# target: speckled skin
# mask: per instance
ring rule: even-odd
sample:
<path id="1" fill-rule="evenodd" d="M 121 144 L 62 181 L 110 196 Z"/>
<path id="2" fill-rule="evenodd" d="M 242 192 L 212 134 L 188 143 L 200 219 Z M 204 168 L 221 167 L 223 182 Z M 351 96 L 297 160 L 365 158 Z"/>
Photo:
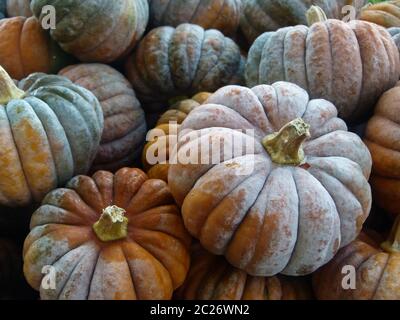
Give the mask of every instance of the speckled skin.
<path id="1" fill-rule="evenodd" d="M 364 234 L 360 238 L 341 250 L 331 262 L 319 270 L 313 277 L 313 286 L 316 297 L 321 300 L 400 300 L 400 253 L 391 253 L 383 251 L 379 247 L 379 243 L 372 241 L 366 241 Z M 342 280 L 345 275 L 342 272 L 342 268 L 347 265 L 355 266 L 356 272 L 356 290 L 344 290 L 342 287 Z"/>
<path id="2" fill-rule="evenodd" d="M 0 143 L 2 147 L 0 159 L 0 204 L 8 206 L 24 206 L 34 201 L 39 203 L 48 192 L 64 184 L 75 175 L 88 172 L 98 148 L 103 127 L 103 114 L 99 103 L 95 97 L 87 90 L 71 83 L 67 78 L 36 73 L 30 76 L 19 83 L 20 88 L 27 92 L 23 99 L 15 99 L 0 107 Z"/>
<path id="3" fill-rule="evenodd" d="M 191 96 L 201 91 L 212 92 L 227 84 L 241 84 L 243 80 L 245 59 L 241 54 L 239 47 L 231 39 L 226 37 L 220 32 L 216 30 L 205 30 L 199 26 L 191 24 L 182 24 L 176 28 L 168 27 L 161 27 L 151 30 L 140 43 L 134 55 L 128 58 L 126 65 L 126 73 L 146 110 L 154 112 L 164 109 L 167 101 L 172 98 L 179 96 Z"/>
<path id="4" fill-rule="evenodd" d="M 281 276 L 271 277 L 253 277 L 238 269 L 231 266 L 224 258 L 213 255 L 203 249 L 197 244 L 192 247 L 191 262 L 191 266 L 186 280 L 182 287 L 176 292 L 176 298 L 183 300 L 307 300 L 312 298 L 311 286 L 306 279 L 300 278 L 293 278 Z"/>
<path id="5" fill-rule="evenodd" d="M 101 64 L 80 64 L 71 66 L 61 70 L 59 74 L 68 78 L 73 82 L 91 91 L 98 99 L 102 107 L 104 118 L 104 128 L 100 148 L 94 161 L 93 172 L 100 170 L 110 170 L 114 172 L 123 167 L 131 165 L 134 161 L 140 157 L 140 153 L 145 140 L 146 132 L 146 123 L 143 110 L 129 82 L 121 73 L 109 66 Z"/>
<path id="6" fill-rule="evenodd" d="M 338 107 L 340 117 L 351 123 L 357 123 L 366 119 L 382 93 L 394 86 L 400 77 L 400 67 L 399 50 L 388 32 L 383 28 L 374 24 L 362 21 L 352 21 L 348 24 L 337 20 L 330 20 L 313 24 L 310 28 L 302 26 L 284 28 L 274 32 L 264 34 L 255 41 L 250 50 L 246 67 L 246 82 L 249 87 L 259 84 L 270 84 L 276 81 L 287 81 L 295 83 L 307 90 L 312 98 L 322 98 L 330 101 Z"/>
<path id="7" fill-rule="evenodd" d="M 352 4 L 353 0 L 261 0 L 242 0 L 243 12 L 240 24 L 241 29 L 251 44 L 261 34 L 268 31 L 273 31 L 286 26 L 307 25 L 306 16 L 306 12 L 313 4 L 321 7 L 329 18 L 341 19 L 342 15 L 341 11 L 343 7 L 348 4 Z M 356 4 L 357 10 L 368 1 L 366 0 L 357 0 Z"/>
<path id="8" fill-rule="evenodd" d="M 169 149 L 170 147 L 169 142 L 172 137 L 176 137 L 178 131 L 181 124 L 185 119 L 189 113 L 206 101 L 211 94 L 204 92 L 196 95 L 189 99 L 185 99 L 174 104 L 164 113 L 160 117 L 155 128 L 148 133 L 151 134 L 153 130 L 160 130 L 165 134 L 163 136 L 147 142 L 142 153 L 142 162 L 146 171 L 150 178 L 159 179 L 166 181 L 168 181 L 168 174 L 169 166 L 168 162 L 169 158 Z M 160 154 L 165 154 L 166 161 L 152 165 L 147 161 L 149 155 Z"/>
<path id="9" fill-rule="evenodd" d="M 207 100 L 205 104 L 191 112 L 181 126 L 178 147 L 178 155 L 183 156 L 190 147 L 207 145 L 219 140 L 225 147 L 232 143 L 232 136 L 254 146 L 254 150 L 247 151 L 234 145 L 235 155 L 224 154 L 224 149 L 213 148 L 211 152 L 215 164 L 186 164 L 182 163 L 170 165 L 168 183 L 177 202 L 181 206 L 185 224 L 190 233 L 209 251 L 218 255 L 224 255 L 232 265 L 255 276 L 272 276 L 280 273 L 297 276 L 311 273 L 329 261 L 339 249 L 355 239 L 370 211 L 371 203 L 371 191 L 368 182 L 372 165 L 369 151 L 357 135 L 348 132 L 345 123 L 337 117 L 337 111 L 333 104 L 324 100 L 310 100 L 306 92 L 294 84 L 279 82 L 271 86 L 261 85 L 252 89 L 236 86 L 229 86 L 219 90 Z M 277 132 L 286 124 L 300 117 L 311 126 L 311 137 L 303 144 L 307 162 L 299 167 L 274 164 L 260 142 L 269 134 Z M 251 136 L 235 129 L 254 129 L 255 135 Z M 190 133 L 185 134 L 184 129 L 193 129 L 198 136 L 189 139 Z M 202 160 L 208 154 L 202 154 Z"/>
<path id="10" fill-rule="evenodd" d="M 371 178 L 371 183 L 374 195 L 374 198 L 378 205 L 394 215 L 398 215 L 400 211 L 400 148 L 398 142 L 400 138 L 400 117 L 399 113 L 400 87 L 397 86 L 384 94 L 380 99 L 375 110 L 375 114 L 368 123 L 365 138 L 365 142 L 371 153 L 373 160 L 373 174 Z"/>
<path id="11" fill-rule="evenodd" d="M 392 38 L 396 44 L 400 52 L 400 27 L 392 27 L 394 28 L 389 28 L 388 31 L 391 34 Z"/>
<path id="12" fill-rule="evenodd" d="M 400 27 L 400 0 L 395 0 L 393 1 L 388 1 L 381 3 L 372 4 L 363 8 L 360 13 L 359 18 L 361 20 L 372 22 L 382 26 L 386 28 L 396 27 Z"/>
<path id="13" fill-rule="evenodd" d="M 165 182 L 158 180 L 151 180 L 139 169 L 120 169 L 115 175 L 105 171 L 99 171 L 93 177 L 79 176 L 72 179 L 64 189 L 58 189 L 48 194 L 40 207 L 32 216 L 30 233 L 25 241 L 24 250 L 24 274 L 30 285 L 41 293 L 41 299 L 76 300 L 149 300 L 170 299 L 174 290 L 182 284 L 189 268 L 189 254 L 190 238 L 185 229 L 179 211 Z M 111 205 L 115 205 L 126 210 L 125 216 L 129 219 L 127 239 L 109 242 L 100 242 L 91 226 L 99 219 L 103 209 Z M 42 274 L 42 266 L 51 265 L 57 269 L 56 290 L 46 290 L 41 288 Z"/>
<path id="14" fill-rule="evenodd" d="M 32 0 L 31 7 L 35 16 L 40 19 L 43 19 L 42 8 L 47 5 L 52 5 L 56 10 L 56 19 L 57 23 L 56 28 L 50 32 L 54 40 L 57 41 L 64 50 L 76 56 L 80 61 L 87 62 L 99 62 L 110 63 L 120 58 L 128 53 L 132 49 L 142 36 L 147 26 L 149 12 L 147 0 L 90 0 L 86 1 L 76 0 L 69 1 L 47 0 Z"/>
<path id="15" fill-rule="evenodd" d="M 0 20 L 0 64 L 10 75 L 13 79 L 20 80 L 34 72 L 52 73 L 56 73 L 62 68 L 73 61 L 71 57 L 60 49 L 58 45 L 48 36 L 47 32 L 42 29 L 37 19 L 33 17 L 28 18 L 22 17 L 17 17 Z"/>
<path id="16" fill-rule="evenodd" d="M 17 16 L 28 17 L 32 16 L 32 12 L 30 8 L 30 4 L 31 0 L 0 0 L 0 12 L 1 18 L 8 17 L 15 17 Z"/>
<path id="17" fill-rule="evenodd" d="M 239 25 L 241 13 L 241 0 L 149 0 L 150 12 L 150 22 L 153 27 L 166 26 L 171 26 L 175 27 L 183 23 L 190 23 L 199 25 L 206 29 L 218 29 L 226 35 L 233 35 L 236 31 Z"/>

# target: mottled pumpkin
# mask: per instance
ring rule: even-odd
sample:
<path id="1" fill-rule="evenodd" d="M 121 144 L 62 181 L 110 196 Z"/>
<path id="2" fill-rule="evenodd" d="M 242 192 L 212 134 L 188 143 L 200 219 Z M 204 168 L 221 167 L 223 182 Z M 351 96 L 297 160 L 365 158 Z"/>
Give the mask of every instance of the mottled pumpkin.
<path id="1" fill-rule="evenodd" d="M 400 0 L 395 0 L 393 1 L 387 1 L 380 3 L 373 4 L 369 4 L 362 8 L 359 17 L 360 20 L 368 21 L 382 26 L 386 28 L 396 27 L 400 27 Z"/>
<path id="2" fill-rule="evenodd" d="M 382 244 L 380 248 L 378 243 L 373 239 L 363 236 L 358 239 L 339 251 L 336 257 L 328 264 L 319 270 L 313 277 L 313 286 L 316 297 L 321 300 L 400 300 L 400 219 L 398 219 L 388 240 Z M 355 274 L 355 288 L 346 290 L 341 286 L 345 276 L 349 275 L 348 269 L 342 269 L 349 266 L 354 268 Z"/>
<path id="3" fill-rule="evenodd" d="M 73 58 L 61 50 L 59 46 L 55 43 L 41 27 L 37 19 L 33 17 L 28 18 L 22 17 L 16 17 L 14 18 L 4 19 L 0 20 L 0 65 L 9 73 L 12 78 L 19 80 L 35 72 L 52 73 L 56 73 L 62 68 L 73 61 Z"/>
<path id="4" fill-rule="evenodd" d="M 148 22 L 148 18 L 149 12 L 147 0 L 113 0 L 115 1 L 101 0 L 82 1 L 78 0 L 66 1 L 52 0 L 32 0 L 31 8 L 35 16 L 41 21 L 47 15 L 42 13 L 42 7 L 49 5 L 54 6 L 56 13 L 56 28 L 50 30 L 51 37 L 59 43 L 64 50 L 74 55 L 83 62 L 103 62 L 108 63 L 117 60 L 130 52 L 144 33 Z"/>
<path id="5" fill-rule="evenodd" d="M 261 85 L 252 89 L 236 86 L 230 86 L 220 89 L 201 106 L 191 112 L 181 126 L 179 133 L 178 152 L 173 152 L 169 171 L 168 182 L 177 203 L 182 206 L 182 214 L 186 227 L 195 238 L 199 239 L 204 248 L 217 255 L 224 255 L 232 265 L 254 276 L 273 276 L 279 273 L 296 276 L 310 274 L 329 261 L 339 249 L 355 239 L 370 211 L 371 203 L 371 192 L 368 180 L 371 169 L 371 157 L 367 148 L 358 136 L 347 131 L 345 123 L 337 117 L 337 111 L 333 104 L 325 100 L 310 100 L 307 92 L 294 84 L 279 82 L 271 86 Z"/>
<path id="6" fill-rule="evenodd" d="M 85 173 L 89 170 L 98 148 L 103 128 L 103 114 L 99 103 L 92 93 L 81 87 L 74 84 L 65 77 L 47 75 L 38 73 L 33 74 L 19 83 L 19 90 L 4 69 L 0 68 L 0 143 L 1 147 L 0 158 L 0 205 L 13 206 L 24 206 L 34 201 L 39 202 L 50 191 L 64 184 L 75 175 Z"/>
<path id="7" fill-rule="evenodd" d="M 128 58 L 126 65 L 126 73 L 140 99 L 143 103 L 146 111 L 153 112 L 162 111 L 169 99 L 179 96 L 191 96 L 201 91 L 213 92 L 223 86 L 230 84 L 239 84 L 243 82 L 243 77 L 245 60 L 235 42 L 216 30 L 205 30 L 199 26 L 191 24 L 183 24 L 175 28 L 166 26 L 154 29 L 148 33 L 140 43 L 134 55 Z"/>
<path id="8" fill-rule="evenodd" d="M 94 300 L 131 299 L 149 300 L 170 299 L 174 290 L 182 284 L 189 268 L 189 254 L 190 238 L 185 229 L 179 212 L 165 181 L 148 179 L 141 170 L 124 168 L 114 174 L 104 171 L 99 171 L 91 177 L 79 176 L 72 179 L 64 189 L 58 189 L 48 194 L 39 209 L 33 214 L 31 222 L 31 232 L 25 241 L 24 250 L 24 273 L 27 280 L 32 287 L 39 291 L 42 299 Z M 43 266 L 53 266 L 56 277 L 56 290 L 46 289 L 41 286 L 43 277 L 42 270 Z"/>
<path id="9" fill-rule="evenodd" d="M 146 144 L 142 154 L 142 162 L 146 171 L 150 178 L 160 179 L 168 182 L 168 172 L 169 166 L 168 162 L 169 158 L 169 150 L 174 147 L 169 142 L 176 142 L 178 130 L 181 124 L 190 112 L 205 102 L 211 94 L 203 92 L 196 95 L 189 99 L 185 99 L 172 104 L 168 111 L 162 114 L 157 123 L 156 127 L 149 132 L 147 136 L 150 141 Z M 157 157 L 164 158 L 160 159 L 155 163 L 149 160 Z"/>
<path id="10" fill-rule="evenodd" d="M 400 27 L 392 27 L 394 28 L 389 28 L 388 31 L 391 34 L 392 38 L 396 44 L 400 52 Z"/>
<path id="11" fill-rule="evenodd" d="M 129 82 L 121 73 L 109 66 L 101 64 L 80 64 L 71 66 L 61 70 L 59 74 L 68 78 L 73 82 L 91 91 L 98 99 L 102 107 L 104 116 L 104 129 L 100 147 L 96 157 L 94 161 L 93 172 L 100 170 L 110 170 L 114 172 L 119 169 L 126 166 L 132 165 L 134 161 L 140 157 L 142 147 L 145 141 L 146 131 L 146 123 L 143 110 Z"/>
<path id="12" fill-rule="evenodd" d="M 273 31 L 283 27 L 303 24 L 307 24 L 306 16 L 306 12 L 312 5 L 316 5 L 322 8 L 326 13 L 329 18 L 341 19 L 349 13 L 344 6 L 349 5 L 353 5 L 357 12 L 368 0 L 278 0 L 242 0 L 243 12 L 240 24 L 242 32 L 244 33 L 250 43 L 251 43 L 261 34 L 268 31 Z M 344 12 L 341 11 L 344 7 Z"/>
<path id="13" fill-rule="evenodd" d="M 30 6 L 31 0 L 0 0 L 0 15 L 2 15 L 2 18 L 7 17 L 14 17 L 19 16 L 28 17 L 32 16 L 32 12 L 30 8 Z"/>
<path id="14" fill-rule="evenodd" d="M 150 22 L 153 27 L 166 26 L 171 26 L 175 27 L 183 23 L 191 23 L 199 25 L 206 29 L 218 29 L 226 35 L 233 35 L 236 31 L 239 25 L 241 13 L 241 0 L 149 0 L 150 12 Z"/>
<path id="15" fill-rule="evenodd" d="M 311 27 L 301 26 L 284 28 L 275 32 L 265 33 L 257 39 L 250 49 L 246 70 L 246 81 L 248 86 L 254 86 L 258 84 L 271 84 L 277 81 L 287 81 L 297 84 L 308 91 L 312 98 L 322 98 L 332 102 L 338 109 L 340 117 L 351 123 L 358 123 L 368 118 L 376 102 L 383 93 L 394 86 L 400 77 L 400 67 L 399 50 L 389 34 L 384 28 L 368 22 L 358 20 L 347 23 L 337 20 L 326 20 L 322 11 L 317 7 L 313 7 L 307 12 Z"/>
<path id="16" fill-rule="evenodd" d="M 398 142 L 400 138 L 400 108 L 399 104 L 400 96 L 400 87 L 398 86 L 383 94 L 378 103 L 375 110 L 375 114 L 368 123 L 365 138 L 365 142 L 371 153 L 373 161 L 373 173 L 370 180 L 375 200 L 378 205 L 394 215 L 398 215 L 400 211 L 400 147 Z"/>
<path id="17" fill-rule="evenodd" d="M 248 275 L 243 271 L 233 267 L 223 258 L 211 254 L 196 244 L 193 247 L 191 257 L 191 266 L 186 280 L 184 284 L 176 293 L 176 298 L 184 300 L 307 300 L 312 298 L 311 287 L 307 280 L 299 277 L 298 278 L 281 276 L 269 277 L 255 277 Z"/>

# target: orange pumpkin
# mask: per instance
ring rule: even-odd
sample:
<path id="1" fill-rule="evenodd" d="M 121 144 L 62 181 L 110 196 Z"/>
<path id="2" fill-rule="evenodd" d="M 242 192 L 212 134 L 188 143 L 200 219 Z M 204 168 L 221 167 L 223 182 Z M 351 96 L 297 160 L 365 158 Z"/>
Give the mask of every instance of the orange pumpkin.
<path id="1" fill-rule="evenodd" d="M 262 277 L 255 277 L 248 275 L 244 272 L 229 265 L 224 258 L 213 255 L 203 249 L 198 244 L 193 247 L 191 258 L 191 267 L 184 285 L 177 291 L 176 296 L 178 299 L 191 300 L 307 300 L 312 298 L 311 286 L 306 279 L 300 277 L 296 278 L 292 277 L 278 276 L 268 278 Z"/>
<path id="2" fill-rule="evenodd" d="M 396 27 L 400 27 L 400 0 L 395 0 L 393 1 L 385 1 L 380 3 L 372 4 L 368 4 L 362 8 L 359 17 L 359 19 L 377 24 L 382 26 L 386 28 Z"/>
<path id="3" fill-rule="evenodd" d="M 174 162 L 169 168 L 168 183 L 178 204 L 182 206 L 182 214 L 187 229 L 210 252 L 225 256 L 232 265 L 255 276 L 272 276 L 279 273 L 296 276 L 309 274 L 331 260 L 338 250 L 356 238 L 369 214 L 371 206 L 371 192 L 368 180 L 371 169 L 371 157 L 367 148 L 358 136 L 347 131 L 345 123 L 337 117 L 337 109 L 330 102 L 323 100 L 310 100 L 306 91 L 291 83 L 279 82 L 271 86 L 263 85 L 251 89 L 237 86 L 223 87 L 210 97 L 205 104 L 191 112 L 180 128 L 177 152 L 172 155 Z"/>
<path id="4" fill-rule="evenodd" d="M 196 95 L 191 98 L 176 102 L 160 117 L 155 128 L 148 133 L 148 137 L 151 137 L 154 133 L 154 138 L 146 144 L 142 154 L 142 162 L 146 171 L 150 178 L 160 179 L 168 182 L 168 171 L 169 167 L 168 163 L 169 157 L 170 139 L 176 140 L 178 129 L 189 113 L 206 101 L 211 94 L 203 92 Z M 162 155 L 166 158 L 154 164 L 149 163 L 149 158 L 156 155 L 160 156 Z"/>
<path id="5" fill-rule="evenodd" d="M 124 168 L 114 174 L 104 171 L 98 171 L 92 178 L 85 176 L 78 176 L 72 179 L 64 189 L 57 189 L 47 195 L 39 209 L 33 214 L 31 222 L 31 231 L 24 243 L 24 273 L 27 280 L 32 287 L 40 292 L 42 299 L 147 299 L 170 299 L 174 290 L 182 284 L 189 268 L 189 254 L 190 238 L 183 225 L 179 211 L 165 182 L 158 180 L 149 180 L 141 170 Z M 48 289 L 40 285 L 43 279 L 42 269 L 46 266 L 52 266 L 55 272 L 56 290 Z"/>
<path id="6" fill-rule="evenodd" d="M 146 123 L 144 113 L 138 100 L 129 82 L 121 73 L 109 66 L 102 64 L 77 64 L 61 70 L 59 74 L 68 78 L 74 83 L 79 85 L 91 91 L 98 99 L 102 107 L 104 118 L 104 129 L 100 147 L 94 162 L 92 169 L 93 172 L 100 170 L 110 170 L 114 172 L 119 169 L 126 166 L 132 165 L 135 160 L 139 158 L 146 134 Z"/>
<path id="7" fill-rule="evenodd" d="M 317 298 L 323 300 L 400 300 L 400 216 L 393 228 L 392 232 L 388 240 L 382 244 L 382 248 L 379 248 L 379 244 L 369 237 L 363 236 L 346 247 L 340 250 L 336 257 L 328 264 L 322 268 L 314 275 L 313 282 L 314 290 Z M 350 267 L 354 268 L 355 283 L 355 288 L 345 290 L 342 284 L 346 273 L 343 273 L 344 267 Z"/>
<path id="8" fill-rule="evenodd" d="M 365 142 L 371 153 L 373 161 L 373 173 L 370 181 L 372 188 L 375 202 L 381 207 L 396 216 L 400 211 L 400 147 L 398 142 L 400 138 L 400 109 L 399 105 L 400 95 L 400 87 L 398 86 L 384 93 L 380 99 L 375 110 L 375 114 L 368 123 L 365 136 Z"/>
<path id="9" fill-rule="evenodd" d="M 0 64 L 10 75 L 13 79 L 20 80 L 30 74 L 35 72 L 52 73 L 56 73 L 62 68 L 73 61 L 71 57 L 62 51 L 59 47 L 48 35 L 41 27 L 37 19 L 33 17 L 28 18 L 22 17 L 17 17 L 13 18 L 5 19 L 0 20 Z"/>

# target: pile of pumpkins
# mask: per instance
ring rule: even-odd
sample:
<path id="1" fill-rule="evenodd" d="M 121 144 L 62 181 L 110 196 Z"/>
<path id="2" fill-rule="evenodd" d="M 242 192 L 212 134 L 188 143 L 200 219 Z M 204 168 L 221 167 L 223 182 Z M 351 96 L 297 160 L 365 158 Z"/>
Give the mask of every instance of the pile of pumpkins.
<path id="1" fill-rule="evenodd" d="M 206 300 L 400 299 L 400 83 L 400 0 L 369 4 L 364 0 L 196 0 L 118 0 L 114 1 L 0 0 L 0 299 L 5 299 L 128 300 L 197 299 Z M 208 152 L 197 152 L 190 161 L 180 161 L 199 148 Z M 46 27 L 53 18 L 54 26 Z"/>

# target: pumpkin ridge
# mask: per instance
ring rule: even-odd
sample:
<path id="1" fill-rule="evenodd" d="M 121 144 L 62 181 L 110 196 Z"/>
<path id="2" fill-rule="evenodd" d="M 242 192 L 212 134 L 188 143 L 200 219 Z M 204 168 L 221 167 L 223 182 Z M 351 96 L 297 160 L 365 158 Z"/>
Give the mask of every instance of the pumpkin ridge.
<path id="1" fill-rule="evenodd" d="M 237 190 L 245 183 L 250 179 L 253 177 L 249 176 L 241 182 L 230 192 L 224 197 L 222 199 L 216 206 L 209 211 L 210 212 L 207 216 L 206 219 L 201 228 L 199 239 L 202 239 L 204 236 L 204 231 L 205 227 L 208 223 L 211 217 L 215 215 L 215 209 L 219 209 L 218 208 L 221 204 L 222 206 L 224 201 L 226 201 L 226 198 Z M 246 211 L 243 215 L 242 219 L 238 222 L 234 230 L 228 232 L 232 235 L 230 235 L 229 239 L 223 240 L 225 244 L 223 248 L 219 249 L 225 251 L 228 247 L 229 249 L 230 244 L 235 237 L 236 232 L 237 232 L 240 227 L 241 224 L 247 216 L 249 212 L 257 201 L 258 197 L 261 193 L 263 189 L 262 188 L 264 187 L 261 187 L 255 200 L 251 203 Z M 263 185 L 265 185 L 267 178 L 265 178 L 264 181 Z"/>
<path id="2" fill-rule="evenodd" d="M 382 269 L 380 276 L 379 275 L 378 280 L 376 283 L 376 287 L 372 292 L 371 298 L 369 299 L 374 299 L 380 287 L 383 277 L 385 274 L 386 268 L 388 265 L 390 259 L 390 255 L 386 254 L 385 256 L 386 260 L 383 268 Z M 363 264 L 370 260 L 372 260 L 376 257 L 375 256 L 371 256 L 370 258 L 365 261 L 364 262 Z"/>
<path id="3" fill-rule="evenodd" d="M 95 259 L 95 263 L 93 265 L 92 272 L 91 270 L 91 275 L 89 279 L 89 285 L 87 294 L 86 299 L 90 299 L 89 298 L 91 294 L 92 289 L 92 285 L 96 269 L 101 255 L 102 249 L 99 249 L 97 252 L 97 259 Z"/>
<path id="4" fill-rule="evenodd" d="M 121 245 L 119 246 L 124 257 L 129 271 L 129 276 L 131 280 L 132 284 L 132 290 L 136 298 L 138 296 L 136 290 L 135 280 L 133 276 L 132 277 L 133 271 L 129 263 L 129 260 L 125 251 L 125 246 L 123 245 Z"/>
<path id="5" fill-rule="evenodd" d="M 206 30 L 202 30 L 203 37 L 202 38 L 200 46 L 200 54 L 198 60 L 196 64 L 196 67 L 192 70 L 194 70 L 193 75 L 194 75 L 192 79 L 189 87 L 191 88 L 195 85 L 194 84 L 198 70 L 199 70 L 201 58 L 202 58 L 202 54 L 205 40 L 206 32 Z M 201 0 L 200 1 L 201 3 Z"/>

